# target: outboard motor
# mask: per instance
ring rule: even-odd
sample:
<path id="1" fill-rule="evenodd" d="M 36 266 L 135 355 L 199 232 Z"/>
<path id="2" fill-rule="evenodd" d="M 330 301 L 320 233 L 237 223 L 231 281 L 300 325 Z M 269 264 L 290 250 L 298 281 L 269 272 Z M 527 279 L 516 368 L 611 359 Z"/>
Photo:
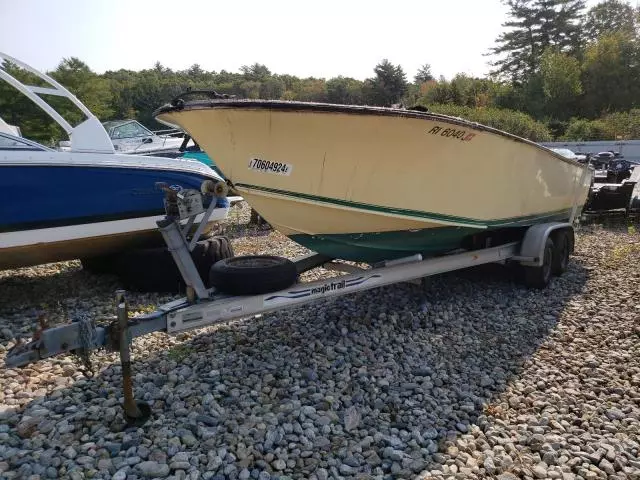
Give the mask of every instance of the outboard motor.
<path id="1" fill-rule="evenodd" d="M 607 183 L 620 183 L 627 179 L 631 177 L 631 165 L 628 161 L 618 158 L 610 161 L 607 167 Z"/>

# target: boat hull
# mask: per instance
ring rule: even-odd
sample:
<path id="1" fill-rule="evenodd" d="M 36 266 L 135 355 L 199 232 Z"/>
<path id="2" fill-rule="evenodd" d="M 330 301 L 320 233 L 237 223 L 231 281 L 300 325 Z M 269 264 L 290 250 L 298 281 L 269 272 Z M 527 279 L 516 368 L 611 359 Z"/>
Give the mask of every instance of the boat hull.
<path id="1" fill-rule="evenodd" d="M 264 101 L 217 100 L 205 102 L 191 102 L 179 107 L 165 107 L 156 112 L 157 118 L 182 127 L 206 151 L 249 204 L 276 228 L 300 243 L 324 254 L 355 260 L 389 258 L 415 253 L 436 254 L 457 248 L 470 236 L 484 231 L 520 227 L 546 221 L 569 219 L 574 205 L 581 206 L 585 201 L 590 182 L 586 167 L 521 138 L 455 118 L 403 110 Z"/>
<path id="2" fill-rule="evenodd" d="M 85 154 L 67 158 L 64 152 L 28 152 L 29 157 L 12 158 L 8 155 L 0 160 L 0 188 L 7 200 L 2 205 L 0 217 L 0 269 L 8 269 L 94 256 L 104 255 L 133 248 L 163 245 L 163 240 L 155 223 L 165 217 L 163 192 L 154 186 L 158 181 L 176 187 L 199 190 L 203 181 L 219 179 L 211 169 L 197 162 L 165 159 L 133 159 L 128 156 L 110 156 Z M 205 235 L 215 224 L 226 217 L 229 205 L 227 199 L 217 199 L 218 207 L 204 230 Z"/>

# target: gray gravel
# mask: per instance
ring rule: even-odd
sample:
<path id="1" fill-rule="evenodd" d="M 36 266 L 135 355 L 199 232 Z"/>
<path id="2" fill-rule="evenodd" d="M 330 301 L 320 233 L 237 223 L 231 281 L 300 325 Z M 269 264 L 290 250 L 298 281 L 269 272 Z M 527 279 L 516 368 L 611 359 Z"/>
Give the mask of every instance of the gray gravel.
<path id="1" fill-rule="evenodd" d="M 96 378 L 84 379 L 71 358 L 60 357 L 21 369 L 0 368 L 0 478 L 205 479 L 364 479 L 477 478 L 640 479 L 640 269 L 640 236 L 622 230 L 587 228 L 580 232 L 570 270 L 544 291 L 527 291 L 498 266 L 432 278 L 424 296 L 418 286 L 403 284 L 171 337 L 159 333 L 136 339 L 133 345 L 136 397 L 153 405 L 153 419 L 142 428 L 125 428 L 121 411 L 120 368 L 116 354 L 95 353 Z M 98 315 L 113 315 L 112 293 L 118 286 L 116 279 L 92 276 L 82 271 L 77 261 L 0 273 L 0 354 L 3 358 L 15 335 L 28 332 L 41 307 L 53 311 L 52 322 L 64 321 L 64 310 L 83 309 Z M 252 240 L 235 238 L 236 253 L 279 251 L 292 256 L 304 250 L 275 233 L 265 232 Z M 173 297 L 130 294 L 131 312 L 142 312 Z"/>

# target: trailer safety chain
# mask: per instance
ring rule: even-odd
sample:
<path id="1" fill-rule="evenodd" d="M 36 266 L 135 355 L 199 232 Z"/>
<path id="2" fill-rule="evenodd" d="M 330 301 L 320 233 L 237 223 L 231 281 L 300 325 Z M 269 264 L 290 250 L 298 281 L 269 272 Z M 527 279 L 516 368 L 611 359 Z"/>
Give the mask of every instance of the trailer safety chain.
<path id="1" fill-rule="evenodd" d="M 97 333 L 93 322 L 89 315 L 85 313 L 80 313 L 75 321 L 79 323 L 80 330 L 80 334 L 79 336 L 82 347 L 73 351 L 74 354 L 78 359 L 81 364 L 81 370 L 84 376 L 88 378 L 93 378 L 95 374 L 89 353 L 96 344 L 97 342 Z"/>

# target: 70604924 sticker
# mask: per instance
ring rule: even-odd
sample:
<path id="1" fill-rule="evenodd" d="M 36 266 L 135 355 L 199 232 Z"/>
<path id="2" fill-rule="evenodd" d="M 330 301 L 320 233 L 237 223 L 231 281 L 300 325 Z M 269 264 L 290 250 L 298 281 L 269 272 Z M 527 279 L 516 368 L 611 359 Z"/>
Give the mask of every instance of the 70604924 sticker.
<path id="1" fill-rule="evenodd" d="M 248 166 L 249 169 L 265 173 L 269 173 L 288 176 L 292 173 L 293 165 L 287 163 L 281 162 L 270 161 L 257 158 L 250 158 Z"/>

